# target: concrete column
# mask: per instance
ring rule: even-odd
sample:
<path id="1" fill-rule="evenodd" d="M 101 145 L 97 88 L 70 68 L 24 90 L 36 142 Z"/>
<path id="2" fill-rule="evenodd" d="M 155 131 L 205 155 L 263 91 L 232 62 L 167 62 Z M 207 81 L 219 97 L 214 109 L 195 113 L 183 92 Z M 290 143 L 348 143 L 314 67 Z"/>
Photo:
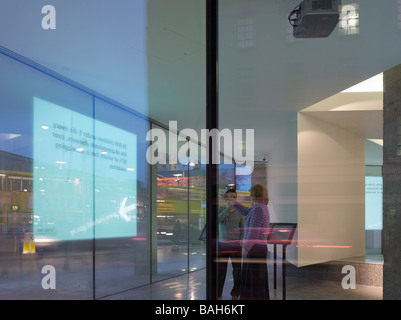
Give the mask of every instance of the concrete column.
<path id="1" fill-rule="evenodd" d="M 384 128 L 383 136 L 384 140 L 383 157 L 383 231 L 384 235 L 383 252 L 384 259 L 383 274 L 383 299 L 401 299 L 401 65 L 384 72 L 384 102 L 383 106 Z"/>

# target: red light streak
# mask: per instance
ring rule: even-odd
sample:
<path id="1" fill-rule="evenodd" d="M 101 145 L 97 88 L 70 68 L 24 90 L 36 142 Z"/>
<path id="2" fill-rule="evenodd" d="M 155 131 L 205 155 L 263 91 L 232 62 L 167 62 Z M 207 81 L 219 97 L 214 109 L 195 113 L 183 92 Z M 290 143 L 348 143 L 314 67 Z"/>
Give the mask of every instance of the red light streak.
<path id="1" fill-rule="evenodd" d="M 329 245 L 297 245 L 297 247 L 304 247 L 321 248 L 352 248 L 352 246 L 345 246 Z"/>

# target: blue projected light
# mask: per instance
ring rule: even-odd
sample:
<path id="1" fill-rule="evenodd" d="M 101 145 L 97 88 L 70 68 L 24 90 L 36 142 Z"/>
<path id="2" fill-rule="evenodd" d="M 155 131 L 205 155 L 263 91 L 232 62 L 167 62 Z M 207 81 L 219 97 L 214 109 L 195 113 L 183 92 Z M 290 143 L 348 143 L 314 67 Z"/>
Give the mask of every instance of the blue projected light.
<path id="1" fill-rule="evenodd" d="M 56 241 L 98 238 L 123 237 L 135 237 L 137 233 L 137 140 L 136 135 L 41 99 L 34 97 L 34 231 L 35 241 Z"/>
<path id="2" fill-rule="evenodd" d="M 365 230 L 381 230 L 383 227 L 382 218 L 383 220 L 383 178 L 379 176 L 366 176 L 365 179 Z"/>

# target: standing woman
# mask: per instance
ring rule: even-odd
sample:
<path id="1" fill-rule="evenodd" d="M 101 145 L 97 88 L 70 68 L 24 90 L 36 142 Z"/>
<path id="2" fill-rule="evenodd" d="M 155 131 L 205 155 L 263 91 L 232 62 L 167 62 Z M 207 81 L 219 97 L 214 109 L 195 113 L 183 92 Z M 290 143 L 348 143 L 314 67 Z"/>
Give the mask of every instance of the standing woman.
<path id="1" fill-rule="evenodd" d="M 242 246 L 242 278 L 240 296 L 240 300 L 269 300 L 268 270 L 267 269 L 267 236 L 270 220 L 269 211 L 267 205 L 269 201 L 267 188 L 262 185 L 257 184 L 252 186 L 250 191 L 251 201 L 251 208 L 245 207 L 237 202 L 228 194 L 223 194 L 224 198 L 232 203 L 235 209 L 240 213 L 245 216 L 244 227 L 244 236 Z"/>

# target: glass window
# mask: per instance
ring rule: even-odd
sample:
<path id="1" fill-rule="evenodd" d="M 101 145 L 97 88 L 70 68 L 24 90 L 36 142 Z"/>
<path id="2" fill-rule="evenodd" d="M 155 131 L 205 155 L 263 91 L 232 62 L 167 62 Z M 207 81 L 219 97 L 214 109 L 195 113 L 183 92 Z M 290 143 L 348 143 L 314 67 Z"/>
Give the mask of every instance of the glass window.
<path id="1" fill-rule="evenodd" d="M 185 149 L 188 143 L 185 138 L 179 140 L 177 134 L 171 130 L 166 130 L 154 125 L 152 129 L 152 157 L 156 157 L 155 162 L 155 171 L 152 177 L 157 183 L 157 187 L 152 191 L 157 194 L 155 210 L 153 209 L 153 217 L 156 221 L 156 228 L 153 232 L 157 241 L 157 248 L 153 248 L 153 255 L 156 260 L 154 261 L 152 279 L 155 281 L 182 274 L 188 271 L 188 230 L 189 220 L 188 209 L 189 205 L 188 172 L 187 166 L 188 160 L 186 152 L 180 152 Z"/>
<path id="2" fill-rule="evenodd" d="M 355 296 L 366 298 L 382 298 L 383 274 L 378 268 L 383 262 L 381 251 L 382 239 L 386 239 L 386 220 L 390 231 L 395 226 L 382 216 L 382 206 L 386 207 L 386 184 L 389 195 L 394 196 L 396 182 L 389 177 L 395 173 L 398 144 L 398 107 L 393 106 L 398 99 L 396 82 L 399 62 L 398 50 L 391 43 L 399 41 L 399 2 L 381 3 L 358 1 L 320 1 L 306 0 L 295 3 L 220 0 L 219 6 L 218 54 L 219 60 L 219 128 L 250 130 L 255 136 L 251 144 L 254 163 L 252 174 L 236 175 L 235 185 L 239 191 L 247 191 L 256 184 L 267 186 L 269 197 L 268 209 L 270 226 L 296 225 L 292 243 L 281 242 L 276 253 L 276 244 L 268 243 L 268 253 L 263 253 L 262 261 L 270 279 L 276 278 L 272 256 L 277 254 L 291 272 L 293 284 L 303 282 L 295 277 L 307 276 L 320 281 L 319 272 L 325 270 L 331 275 L 327 277 L 338 285 L 342 267 L 356 262 L 369 263 L 365 266 L 377 275 L 368 281 L 368 276 L 360 268 L 356 271 L 373 287 L 381 287 L 370 295 Z M 263 286 L 273 300 L 286 298 L 284 288 L 267 286 Z M 302 298 L 303 288 L 298 286 L 287 298 Z M 247 141 L 233 148 L 242 151 L 243 155 L 250 150 Z M 237 174 L 247 169 L 237 156 Z M 334 296 L 339 299 L 348 298 L 345 290 Z M 241 287 L 262 288 L 255 282 Z M 221 181 L 224 176 L 224 169 L 220 164 L 219 174 Z M 328 264 L 335 265 L 338 271 L 328 271 Z M 389 196 L 387 209 L 395 210 Z M 224 291 L 223 298 L 230 299 L 230 291 Z M 381 50 L 370 47 L 376 40 Z M 372 174 L 373 168 L 378 168 L 381 174 Z M 388 110 L 388 125 L 383 111 Z M 388 177 L 380 171 L 385 172 L 387 158 Z M 274 235 L 274 230 L 270 230 L 266 236 Z M 233 281 L 226 284 L 231 290 Z M 256 295 L 252 299 L 267 298 Z"/>
<path id="3" fill-rule="evenodd" d="M 8 298 L 17 296 L 53 299 L 61 298 L 98 299 L 166 278 L 205 268 L 205 242 L 198 239 L 205 222 L 204 202 L 204 166 L 197 171 L 188 160 L 190 153 L 184 150 L 189 144 L 185 136 L 177 144 L 178 149 L 184 146 L 182 155 L 178 150 L 163 153 L 168 163 L 150 164 L 147 157 L 150 144 L 146 137 L 153 123 L 166 127 L 172 121 L 183 127 L 198 130 L 204 127 L 205 111 L 205 22 L 204 2 L 196 0 L 184 2 L 143 0 L 130 3 L 101 0 L 94 12 L 92 3 L 81 4 L 79 10 L 72 4 L 60 3 L 43 7 L 42 17 L 36 4 L 26 2 L 23 8 L 9 0 L 4 4 L 8 11 L 16 12 L 15 19 L 1 13 L 0 25 L 6 30 L 0 37 L 1 90 L 0 171 L 0 215 L 1 251 L 6 253 L 0 260 L 1 269 L 7 282 L 4 293 Z M 50 288 L 52 270 L 57 274 L 57 291 L 43 289 L 40 281 L 45 278 L 44 286 Z M 34 17 L 31 12 L 38 12 L 36 28 L 32 28 Z M 43 266 L 49 277 L 35 268 Z M 14 279 L 24 279 L 16 286 L 12 287 Z M 177 164 L 169 166 L 174 158 Z M 18 24 L 12 31 L 9 26 Z"/>
<path id="4" fill-rule="evenodd" d="M 23 298 L 30 298 L 33 293 L 35 298 L 52 299 L 64 298 L 83 299 L 99 298 L 139 286 L 150 282 L 150 262 L 149 209 L 150 205 L 149 166 L 145 156 L 148 144 L 145 138 L 149 125 L 147 120 L 127 112 L 114 105 L 93 97 L 48 75 L 43 74 L 1 55 L 2 70 L 9 75 L 4 83 L 4 92 L 1 103 L 8 117 L 2 119 L 1 182 L 1 243 L 4 254 L 0 260 L 2 271 L 9 288 L 2 293 L 7 298 L 21 295 L 20 290 L 29 289 Z M 54 282 L 45 276 L 48 271 L 58 275 Z M 25 279 L 23 288 L 16 285 L 15 281 L 21 277 Z M 15 92 L 17 87 L 26 88 L 23 94 Z M 57 284 L 59 291 L 46 290 Z M 14 122 L 5 121 L 6 118 L 19 120 Z"/>
<path id="5" fill-rule="evenodd" d="M 204 236 L 204 230 L 206 222 L 206 167 L 204 159 L 202 159 L 202 155 L 206 154 L 204 146 L 201 145 L 192 141 L 189 141 L 189 146 L 190 150 L 196 151 L 197 154 L 190 154 L 189 161 L 189 165 L 187 166 L 189 177 L 189 224 L 189 271 L 195 271 L 206 267 L 206 244 Z"/>
<path id="6" fill-rule="evenodd" d="M 147 142 L 145 138 L 149 128 L 149 122 L 131 114 L 99 99 L 95 99 L 95 118 L 93 128 L 93 144 L 94 187 L 92 191 L 94 195 L 94 216 L 95 276 L 96 298 L 131 289 L 146 284 L 150 283 L 150 256 L 149 252 L 151 240 L 149 231 L 150 219 L 150 202 L 149 165 L 146 159 Z"/>
<path id="7" fill-rule="evenodd" d="M 3 285 L 1 296 L 5 298 L 15 298 L 56 299 L 60 298 L 89 299 L 93 297 L 92 260 L 93 245 L 90 238 L 71 236 L 72 229 L 92 221 L 93 187 L 92 161 L 75 149 L 77 134 L 75 130 L 80 118 L 89 121 L 88 131 L 92 128 L 92 97 L 9 58 L 1 54 L 1 109 L 4 115 L 1 119 L 1 169 L 1 241 L 2 255 L 0 260 Z M 42 281 L 48 271 L 49 265 L 57 275 L 59 290 L 43 290 L 56 283 Z"/>

